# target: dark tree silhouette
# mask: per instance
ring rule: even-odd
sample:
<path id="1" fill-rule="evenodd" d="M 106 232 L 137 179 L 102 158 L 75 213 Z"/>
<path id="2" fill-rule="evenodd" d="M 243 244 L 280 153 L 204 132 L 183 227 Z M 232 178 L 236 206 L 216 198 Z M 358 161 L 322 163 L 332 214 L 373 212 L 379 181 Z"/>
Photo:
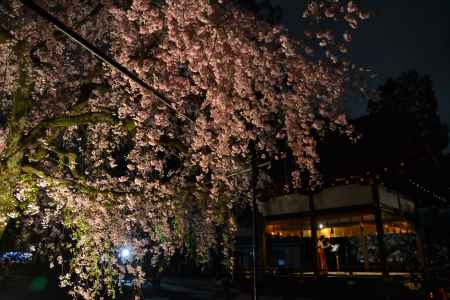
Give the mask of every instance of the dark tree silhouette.
<path id="1" fill-rule="evenodd" d="M 426 144 L 430 147 L 434 154 L 437 154 L 447 146 L 448 142 L 448 129 L 446 125 L 442 123 L 437 112 L 438 104 L 437 99 L 433 90 L 432 81 L 428 75 L 421 76 L 415 71 L 409 71 L 394 79 L 388 79 L 379 89 L 379 98 L 370 100 L 368 104 L 368 112 L 375 119 L 382 120 L 386 127 L 401 129 L 387 132 L 395 133 L 396 139 L 399 143 L 403 143 L 408 140 L 414 143 Z"/>

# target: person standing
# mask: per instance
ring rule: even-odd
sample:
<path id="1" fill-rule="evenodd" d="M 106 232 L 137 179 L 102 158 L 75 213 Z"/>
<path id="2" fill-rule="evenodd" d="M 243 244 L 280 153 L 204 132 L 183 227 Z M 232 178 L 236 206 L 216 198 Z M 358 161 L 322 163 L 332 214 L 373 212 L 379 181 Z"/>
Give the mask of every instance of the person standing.
<path id="1" fill-rule="evenodd" d="M 317 243 L 317 248 L 319 260 L 320 268 L 320 274 L 323 275 L 327 274 L 328 271 L 327 266 L 326 256 L 325 249 L 329 247 L 330 247 L 330 245 L 326 240 L 324 236 L 322 234 L 319 239 Z"/>

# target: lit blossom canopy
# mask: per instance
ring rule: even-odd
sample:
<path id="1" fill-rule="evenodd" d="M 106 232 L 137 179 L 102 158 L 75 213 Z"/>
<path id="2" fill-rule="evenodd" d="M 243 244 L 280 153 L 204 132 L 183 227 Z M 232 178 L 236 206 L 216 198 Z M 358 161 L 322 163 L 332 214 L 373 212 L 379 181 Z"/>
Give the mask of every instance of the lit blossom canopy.
<path id="1" fill-rule="evenodd" d="M 318 172 L 317 138 L 328 128 L 351 132 L 340 106 L 351 66 L 342 55 L 346 52 L 345 43 L 351 40 L 351 31 L 368 15 L 360 11 L 353 1 L 310 1 L 304 15 L 315 23 L 343 18 L 348 26 L 342 34 L 320 29 L 306 34 L 306 41 L 292 41 L 283 28 L 260 21 L 254 14 L 239 9 L 226 1 L 186 0 L 148 1 L 35 1 L 43 8 L 145 82 L 151 89 L 144 89 L 134 81 L 99 61 L 17 0 L 2 1 L 0 32 L 0 108 L 0 204 L 2 223 L 14 217 L 32 228 L 22 239 L 33 242 L 36 235 L 49 237 L 36 243 L 38 249 L 51 255 L 51 263 L 62 265 L 61 285 L 70 287 L 73 294 L 89 299 L 98 297 L 102 292 L 113 293 L 124 270 L 116 251 L 125 245 L 132 251 L 136 263 L 128 266 L 137 283 L 144 278 L 143 264 L 148 263 L 156 270 L 177 251 L 183 251 L 203 262 L 207 260 L 211 249 L 223 249 L 228 266 L 232 270 L 231 248 L 235 226 L 232 210 L 245 203 L 249 188 L 249 175 L 230 176 L 231 171 L 248 167 L 251 144 L 258 159 L 269 160 L 284 156 L 279 145 L 287 145 L 296 161 L 298 170 L 292 173 L 293 186 L 321 184 Z M 306 182 L 300 182 L 302 172 L 308 174 Z"/>

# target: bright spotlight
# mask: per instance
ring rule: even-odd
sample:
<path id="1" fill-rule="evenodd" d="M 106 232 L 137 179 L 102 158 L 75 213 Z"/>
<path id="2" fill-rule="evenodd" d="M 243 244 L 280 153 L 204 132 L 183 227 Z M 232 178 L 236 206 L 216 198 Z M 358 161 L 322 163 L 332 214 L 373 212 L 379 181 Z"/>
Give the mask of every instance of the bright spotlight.
<path id="1" fill-rule="evenodd" d="M 121 250 L 121 254 L 122 258 L 128 258 L 130 255 L 130 250 L 128 248 L 124 248 Z"/>
<path id="2" fill-rule="evenodd" d="M 119 257 L 123 263 L 130 261 L 131 261 L 132 257 L 132 252 L 130 248 L 126 247 L 123 247 L 119 249 L 119 254 L 118 252 Z"/>
<path id="3" fill-rule="evenodd" d="M 325 226 L 323 224 L 319 224 L 319 228 L 321 229 Z"/>

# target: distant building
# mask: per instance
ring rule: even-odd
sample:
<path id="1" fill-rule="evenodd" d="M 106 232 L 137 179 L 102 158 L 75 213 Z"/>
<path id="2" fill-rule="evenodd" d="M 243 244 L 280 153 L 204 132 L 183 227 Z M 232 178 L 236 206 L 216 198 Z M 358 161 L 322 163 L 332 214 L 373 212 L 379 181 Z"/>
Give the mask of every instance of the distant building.
<path id="1" fill-rule="evenodd" d="M 273 198 L 259 206 L 264 219 L 264 227 L 261 249 L 263 265 L 269 269 L 286 269 L 291 272 L 318 273 L 317 260 L 315 256 L 315 247 L 318 237 L 323 236 L 329 239 L 331 244 L 340 246 L 334 251 L 327 251 L 328 272 L 404 272 L 417 271 L 419 262 L 423 259 L 420 241 L 417 237 L 415 204 L 413 200 L 380 184 L 350 184 L 330 187 L 312 195 L 293 194 Z"/>
<path id="2" fill-rule="evenodd" d="M 369 275 L 396 275 L 424 271 L 427 263 L 423 217 L 423 208 L 446 205 L 446 195 L 443 191 L 443 169 L 440 158 L 425 145 L 407 144 L 402 141 L 396 141 L 395 134 L 386 133 L 386 128 L 380 125 L 381 120 L 373 120 L 368 116 L 352 121 L 357 130 L 366 134 L 354 145 L 338 134 L 332 132 L 319 146 L 321 161 L 320 169 L 324 177 L 324 185 L 317 191 L 310 193 L 303 189 L 286 194 L 281 187 L 289 183 L 294 164 L 292 157 L 273 163 L 271 174 L 273 185 L 260 192 L 257 225 L 257 254 L 258 268 L 273 272 L 285 271 L 291 274 L 319 274 L 319 266 L 316 246 L 319 236 L 327 237 L 332 244 L 340 244 L 336 251 L 325 251 L 329 274 L 343 272 L 347 274 L 362 272 Z M 237 263 L 241 269 L 249 269 L 251 265 L 252 249 L 251 236 L 252 232 L 245 221 L 238 234 Z"/>

